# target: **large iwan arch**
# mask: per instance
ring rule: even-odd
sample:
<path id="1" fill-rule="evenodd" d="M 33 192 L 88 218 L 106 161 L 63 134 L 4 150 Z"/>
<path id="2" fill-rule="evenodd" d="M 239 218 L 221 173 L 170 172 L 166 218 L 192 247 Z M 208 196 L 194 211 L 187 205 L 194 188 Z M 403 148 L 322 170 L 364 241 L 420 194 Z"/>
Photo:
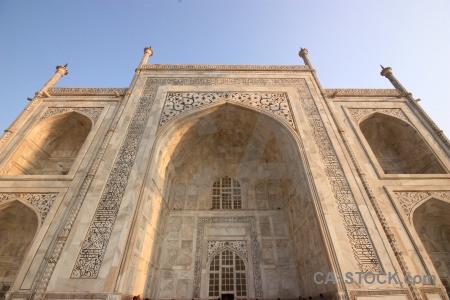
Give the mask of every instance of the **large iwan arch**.
<path id="1" fill-rule="evenodd" d="M 262 295 L 282 295 L 286 297 L 295 297 L 299 294 L 317 294 L 327 289 L 334 289 L 333 285 L 319 288 L 313 281 L 313 273 L 308 273 L 305 267 L 309 260 L 316 259 L 324 270 L 329 270 L 328 254 L 316 214 L 302 157 L 298 149 L 298 142 L 292 129 L 270 116 L 252 109 L 228 103 L 224 103 L 188 114 L 165 125 L 159 134 L 147 175 L 146 190 L 156 188 L 161 194 L 152 194 L 151 199 L 153 212 L 160 211 L 151 218 L 163 230 L 151 249 L 133 248 L 133 253 L 141 257 L 151 257 L 149 271 L 133 269 L 124 281 L 135 279 L 133 288 L 136 292 L 146 287 L 144 294 L 160 299 L 171 297 L 209 298 L 209 286 L 207 257 L 212 243 L 239 242 L 246 251 L 246 260 L 256 262 L 245 271 L 252 276 L 246 283 L 246 298 L 256 298 Z M 242 207 L 212 209 L 211 202 L 214 192 L 214 183 L 224 175 L 239 181 L 239 191 L 242 203 Z M 298 245 L 292 242 L 294 234 L 297 240 L 308 239 L 315 248 L 304 247 L 297 249 Z M 262 192 L 255 192 L 255 186 L 262 186 Z M 308 219 L 307 223 L 298 223 L 302 219 Z M 234 271 L 230 276 L 240 276 Z"/>

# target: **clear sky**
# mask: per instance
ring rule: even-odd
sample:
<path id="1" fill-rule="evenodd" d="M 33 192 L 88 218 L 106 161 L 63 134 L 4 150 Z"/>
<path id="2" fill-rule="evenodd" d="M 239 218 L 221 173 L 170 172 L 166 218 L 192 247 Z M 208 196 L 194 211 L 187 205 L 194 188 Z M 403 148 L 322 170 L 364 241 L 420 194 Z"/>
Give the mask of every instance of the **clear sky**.
<path id="1" fill-rule="evenodd" d="M 392 67 L 395 75 L 414 97 L 423 99 L 420 103 L 448 137 L 450 129 L 450 1 L 412 1 L 388 0 L 366 1 L 331 1 L 313 0 L 309 1 L 217 0 L 103 1 L 64 0 L 48 1 L 0 0 L 0 131 L 5 130 L 29 102 L 25 99 L 34 95 L 54 72 L 56 65 L 68 63 L 69 75 L 62 78 L 56 85 L 64 87 L 128 87 L 146 46 L 151 45 L 155 52 L 149 63 L 170 64 L 274 64 L 287 65 L 304 64 L 298 56 L 299 47 L 309 49 L 309 56 L 324 88 L 392 88 L 388 80 L 380 75 L 380 64 Z"/>

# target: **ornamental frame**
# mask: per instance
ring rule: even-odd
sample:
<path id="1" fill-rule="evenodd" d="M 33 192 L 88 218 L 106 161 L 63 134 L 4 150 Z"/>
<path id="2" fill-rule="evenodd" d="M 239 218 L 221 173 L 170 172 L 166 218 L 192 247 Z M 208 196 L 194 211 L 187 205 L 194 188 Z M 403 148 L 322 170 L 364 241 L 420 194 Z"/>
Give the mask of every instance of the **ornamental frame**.
<path id="1" fill-rule="evenodd" d="M 184 86 L 218 85 L 238 87 L 259 86 L 293 87 L 297 90 L 301 105 L 324 167 L 328 182 L 332 192 L 356 262 L 360 270 L 364 272 L 382 272 L 382 267 L 371 240 L 354 197 L 327 132 L 318 107 L 304 78 L 226 78 L 222 77 L 216 78 L 209 77 L 199 78 L 147 78 L 143 91 L 135 108 L 124 139 L 104 188 L 99 202 L 75 263 L 72 273 L 71 278 L 97 278 L 119 209 L 145 128 L 147 124 L 156 94 L 161 85 Z M 257 110 L 270 111 L 267 107 L 253 107 Z M 255 275 L 255 285 L 260 283 Z M 292 134 L 297 134 L 291 127 Z M 194 295 L 199 294 L 194 288 Z M 258 287 L 257 291 L 263 291 Z M 181 112 L 180 117 L 185 114 Z M 276 118 L 282 120 L 281 116 Z"/>
<path id="2" fill-rule="evenodd" d="M 253 274 L 255 297 L 263 297 L 263 292 L 261 276 L 260 261 L 259 255 L 260 251 L 257 238 L 256 219 L 253 217 L 199 217 L 198 220 L 196 240 L 195 260 L 194 267 L 194 275 L 193 298 L 200 298 L 203 254 L 203 250 L 204 230 L 205 224 L 224 223 L 248 223 L 250 226 L 250 245 L 251 253 L 249 259 L 251 259 L 253 263 Z M 212 252 L 209 256 L 209 251 L 207 252 L 208 258 L 214 254 Z M 219 249 L 225 249 L 227 246 L 225 246 Z M 232 243 L 234 241 L 228 241 L 228 243 Z M 237 250 L 236 249 L 228 246 L 231 249 Z M 242 255 L 242 251 L 238 251 Z M 214 253 L 218 253 L 216 250 Z"/>

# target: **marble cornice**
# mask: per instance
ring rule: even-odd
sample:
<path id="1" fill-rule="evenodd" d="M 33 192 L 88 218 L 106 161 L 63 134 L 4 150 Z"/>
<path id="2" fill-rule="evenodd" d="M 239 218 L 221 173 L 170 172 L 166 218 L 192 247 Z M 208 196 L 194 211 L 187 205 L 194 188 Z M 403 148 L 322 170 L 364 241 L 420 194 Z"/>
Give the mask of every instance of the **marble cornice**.
<path id="1" fill-rule="evenodd" d="M 210 65 L 188 64 L 147 64 L 139 67 L 140 70 L 158 70 L 165 71 L 169 70 L 198 71 L 204 70 L 213 71 L 277 71 L 282 72 L 291 71 L 311 71 L 310 67 L 303 65 Z"/>
<path id="2" fill-rule="evenodd" d="M 60 95 L 69 96 L 116 96 L 118 95 L 123 96 L 128 89 L 126 88 L 89 88 L 67 87 L 54 87 L 48 89 L 48 93 L 52 96 L 62 96 Z"/>
<path id="3" fill-rule="evenodd" d="M 399 97 L 402 95 L 395 89 L 354 89 L 351 88 L 347 89 L 324 89 L 324 91 L 327 96 L 332 98 L 337 97 L 348 97 L 369 96 L 373 96 L 378 97 L 382 96 L 395 97 Z"/>

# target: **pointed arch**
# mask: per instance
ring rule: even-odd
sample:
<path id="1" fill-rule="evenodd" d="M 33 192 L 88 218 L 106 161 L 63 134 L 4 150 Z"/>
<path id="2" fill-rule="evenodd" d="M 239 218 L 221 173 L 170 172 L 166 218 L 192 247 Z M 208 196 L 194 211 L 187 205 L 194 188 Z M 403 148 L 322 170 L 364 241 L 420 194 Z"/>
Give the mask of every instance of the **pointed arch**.
<path id="1" fill-rule="evenodd" d="M 44 119 L 35 126 L 12 156 L 8 165 L 8 169 L 4 173 L 8 175 L 64 175 L 68 173 L 78 153 L 92 128 L 93 122 L 89 117 L 74 111 L 60 114 Z"/>
<path id="2" fill-rule="evenodd" d="M 39 227 L 39 216 L 30 206 L 18 199 L 6 201 L 0 204 L 0 263 L 2 266 L 0 274 L 0 284 L 13 282 L 26 255 L 31 245 Z"/>
<path id="3" fill-rule="evenodd" d="M 359 125 L 361 131 L 383 170 L 386 174 L 441 174 L 446 173 L 444 169 L 435 155 L 416 130 L 408 123 L 398 118 L 381 113 L 375 112 L 362 120 Z"/>
<path id="4" fill-rule="evenodd" d="M 424 201 L 414 210 L 412 218 L 415 230 L 431 260 L 441 280 L 446 288 L 448 293 L 450 294 L 448 283 L 450 283 L 450 270 L 448 267 L 450 263 L 450 202 L 431 197 Z"/>

